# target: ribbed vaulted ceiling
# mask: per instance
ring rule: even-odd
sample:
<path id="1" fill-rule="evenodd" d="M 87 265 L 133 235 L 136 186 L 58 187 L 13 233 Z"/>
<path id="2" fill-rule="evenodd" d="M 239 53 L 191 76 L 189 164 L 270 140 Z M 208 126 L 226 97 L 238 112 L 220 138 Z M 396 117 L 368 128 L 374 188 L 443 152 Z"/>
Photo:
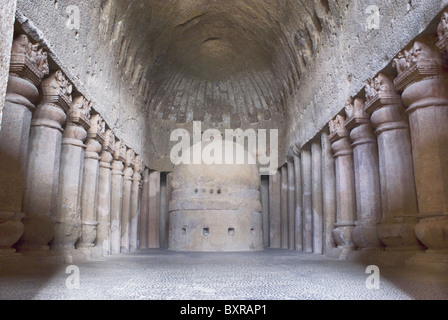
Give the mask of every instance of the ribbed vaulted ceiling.
<path id="1" fill-rule="evenodd" d="M 127 2 L 116 1 L 113 6 L 117 13 L 115 19 L 123 18 L 116 26 L 122 26 L 127 34 L 121 44 L 121 57 L 127 56 L 126 69 L 132 65 L 134 81 L 145 82 L 144 107 L 153 117 L 176 123 L 186 123 L 196 120 L 212 123 L 228 122 L 233 127 L 238 127 L 242 123 L 251 124 L 283 115 L 287 112 L 288 98 L 293 92 L 319 44 L 320 35 L 327 15 L 330 11 L 327 0 L 148 0 Z M 112 0 L 103 1 L 102 9 L 107 11 Z"/>

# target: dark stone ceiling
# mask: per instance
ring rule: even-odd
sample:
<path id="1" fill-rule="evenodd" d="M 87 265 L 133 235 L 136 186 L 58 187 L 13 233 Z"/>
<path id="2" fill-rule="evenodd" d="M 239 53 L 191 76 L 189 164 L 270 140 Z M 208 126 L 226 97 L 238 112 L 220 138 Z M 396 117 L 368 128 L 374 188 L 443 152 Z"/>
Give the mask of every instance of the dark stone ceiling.
<path id="1" fill-rule="evenodd" d="M 133 40 L 124 43 L 135 51 L 135 63 L 142 69 L 148 83 L 143 107 L 154 117 L 176 123 L 188 123 L 194 120 L 200 120 L 207 123 L 229 122 L 232 127 L 239 127 L 242 123 L 255 124 L 262 121 L 285 116 L 288 106 L 288 99 L 300 83 L 301 76 L 306 70 L 318 45 L 325 17 L 330 11 L 327 0 L 171 0 L 146 0 L 148 1 L 116 2 L 115 9 L 125 17 L 123 24 L 128 38 Z"/>

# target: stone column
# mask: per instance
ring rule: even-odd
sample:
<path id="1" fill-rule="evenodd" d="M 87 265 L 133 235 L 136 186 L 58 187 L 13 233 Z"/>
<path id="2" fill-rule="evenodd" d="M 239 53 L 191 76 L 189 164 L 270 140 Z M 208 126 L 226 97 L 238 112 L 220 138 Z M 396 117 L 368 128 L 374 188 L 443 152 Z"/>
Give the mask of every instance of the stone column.
<path id="1" fill-rule="evenodd" d="M 57 200 L 55 226 L 55 235 L 51 245 L 53 250 L 65 251 L 66 259 L 71 259 L 68 251 L 75 249 L 75 244 L 81 236 L 81 208 L 80 204 L 81 196 L 82 175 L 86 147 L 84 142 L 87 137 L 87 131 L 90 126 L 90 113 L 91 105 L 83 96 L 79 96 L 73 102 L 72 107 L 68 113 L 66 127 L 62 139 L 60 167 Z M 70 264 L 71 260 L 67 260 Z"/>
<path id="2" fill-rule="evenodd" d="M 288 235 L 288 177 L 287 166 L 283 165 L 281 168 L 281 249 L 288 249 L 289 236 Z"/>
<path id="3" fill-rule="evenodd" d="M 102 146 L 101 159 L 99 173 L 97 197 L 97 208 L 98 222 L 96 245 L 102 247 L 104 256 L 111 254 L 111 243 L 110 239 L 111 235 L 111 194 L 112 172 L 112 165 L 115 140 L 115 136 L 112 130 L 108 129 L 105 134 L 105 138 Z"/>
<path id="4" fill-rule="evenodd" d="M 27 157 L 31 119 L 39 93 L 37 87 L 48 72 L 48 64 L 46 54 L 30 43 L 27 36 L 21 35 L 14 40 L 10 63 L 10 71 L 6 93 L 6 99 L 3 111 L 3 120 L 0 135 L 0 255 L 12 254 L 16 251 L 12 247 L 20 238 L 24 231 L 22 207 L 22 202 L 26 161 Z"/>
<path id="5" fill-rule="evenodd" d="M 355 227 L 356 211 L 356 205 L 355 182 L 354 173 L 353 154 L 348 130 L 344 127 L 345 121 L 345 116 L 339 115 L 330 122 L 330 139 L 332 151 L 335 159 L 336 187 L 336 219 L 335 228 L 333 231 L 333 237 L 339 249 L 341 249 L 340 258 L 344 258 L 354 247 L 352 236 L 352 231 Z"/>
<path id="6" fill-rule="evenodd" d="M 120 253 L 121 241 L 121 215 L 123 200 L 123 177 L 124 163 L 126 156 L 126 147 L 123 141 L 119 141 L 115 143 L 114 152 L 114 160 L 112 164 L 111 200 L 111 254 L 115 255 Z"/>
<path id="7" fill-rule="evenodd" d="M 419 212 L 419 221 L 415 228 L 416 237 L 431 251 L 448 251 L 448 239 L 447 235 L 448 225 L 448 99 L 448 82 L 447 65 L 439 49 L 434 45 L 435 41 L 432 36 L 424 36 L 413 43 L 407 61 L 402 59 L 397 68 L 399 74 L 395 81 L 396 89 L 403 91 L 402 100 L 409 118 Z"/>
<path id="8" fill-rule="evenodd" d="M 137 251 L 139 247 L 138 244 L 138 224 L 140 213 L 141 204 L 140 199 L 141 199 L 142 175 L 143 163 L 140 155 L 136 155 L 135 159 L 134 172 L 132 179 L 131 196 L 131 201 L 130 224 L 130 243 L 129 243 L 131 251 Z"/>
<path id="9" fill-rule="evenodd" d="M 139 221 L 139 249 L 148 249 L 148 220 L 149 198 L 149 169 L 145 167 L 143 175 L 143 182 L 141 200 L 141 211 Z"/>
<path id="10" fill-rule="evenodd" d="M 2 119 L 2 115 L 5 103 L 5 99 L 7 87 L 9 70 L 10 66 L 11 50 L 14 34 L 14 25 L 17 1 L 18 0 L 4 0 L 0 9 L 0 15 L 2 18 L 0 24 L 0 57 L 3 57 L 0 60 L 0 131 L 1 129 Z"/>
<path id="11" fill-rule="evenodd" d="M 294 161 L 292 156 L 290 154 L 287 161 L 288 185 L 288 242 L 289 240 L 288 246 L 289 250 L 295 250 L 295 211 L 296 207 L 295 180 L 295 176 Z"/>
<path id="12" fill-rule="evenodd" d="M 301 164 L 301 158 L 300 160 L 301 151 L 298 145 L 295 145 L 293 150 L 294 158 L 294 163 L 295 185 L 295 196 L 296 200 L 295 217 L 295 250 L 299 251 L 303 251 L 302 215 L 302 187 Z"/>
<path id="13" fill-rule="evenodd" d="M 269 189 L 269 220 L 270 218 L 269 226 L 270 244 L 270 248 L 281 248 L 281 208 L 280 204 L 281 186 L 281 175 L 279 169 L 275 174 L 270 176 Z"/>
<path id="14" fill-rule="evenodd" d="M 127 149 L 124 167 L 123 188 L 123 197 L 121 215 L 121 245 L 120 252 L 129 252 L 130 246 L 130 226 L 131 204 L 131 199 L 132 179 L 134 171 L 135 152 L 131 149 Z"/>
<path id="15" fill-rule="evenodd" d="M 325 130 L 321 135 L 322 157 L 322 188 L 323 193 L 322 195 L 324 222 L 324 245 L 323 243 L 324 254 L 330 254 L 332 250 L 337 246 L 332 235 L 332 231 L 335 227 L 336 219 L 336 196 L 335 165 L 335 161 L 332 153 L 329 133 Z"/>
<path id="16" fill-rule="evenodd" d="M 320 137 L 319 137 L 312 141 L 311 145 L 311 149 L 312 187 L 312 226 L 313 248 L 313 252 L 316 254 L 323 254 L 323 214 L 322 191 L 322 150 L 321 146 Z"/>
<path id="17" fill-rule="evenodd" d="M 376 139 L 371 126 L 369 116 L 364 110 L 365 100 L 357 97 L 354 101 L 350 101 L 345 110 L 347 118 L 345 126 L 350 132 L 350 136 L 352 144 L 354 163 L 356 190 L 357 214 L 356 226 L 352 232 L 352 237 L 355 244 L 359 249 L 375 248 L 382 247 L 378 237 L 378 232 L 377 228 L 382 219 L 380 186 L 379 175 L 378 152 Z"/>
<path id="18" fill-rule="evenodd" d="M 303 251 L 309 253 L 313 253 L 313 241 L 312 218 L 313 220 L 312 211 L 312 173 L 311 154 L 311 150 L 309 145 L 306 146 L 301 149 L 301 161 L 302 183 L 303 200 L 302 201 L 303 208 L 302 210 L 303 220 L 302 224 L 303 228 Z"/>
<path id="19" fill-rule="evenodd" d="M 264 175 L 266 176 L 262 176 L 260 190 L 260 201 L 262 205 L 263 225 L 263 242 L 264 248 L 268 248 L 270 240 L 269 239 L 269 175 Z"/>
<path id="20" fill-rule="evenodd" d="M 149 207 L 148 230 L 148 247 L 152 249 L 153 248 L 160 248 L 160 172 L 152 171 L 149 176 Z"/>
<path id="21" fill-rule="evenodd" d="M 397 93 L 392 80 L 380 73 L 366 88 L 366 102 L 365 109 L 367 113 L 371 115 L 371 122 L 377 136 L 379 159 L 379 166 L 383 217 L 382 222 L 378 229 L 379 239 L 389 249 L 414 249 L 419 248 L 419 243 L 415 235 L 414 230 L 417 220 L 417 202 L 409 127 L 407 117 L 401 102 L 401 96 Z"/>
<path id="22" fill-rule="evenodd" d="M 99 223 L 98 218 L 97 196 L 100 162 L 101 159 L 100 154 L 103 148 L 103 144 L 105 140 L 106 126 L 105 122 L 99 114 L 97 114 L 92 117 L 92 126 L 88 133 L 87 147 L 85 157 L 85 161 L 83 173 L 82 194 L 81 206 L 82 208 L 81 214 L 82 218 L 82 235 L 78 244 L 78 248 L 92 248 L 95 246 L 97 238 L 97 232 Z"/>
<path id="23" fill-rule="evenodd" d="M 20 250 L 37 252 L 50 250 L 48 244 L 54 236 L 54 223 L 58 185 L 63 127 L 66 121 L 66 113 L 71 108 L 72 100 L 72 86 L 61 71 L 57 71 L 43 81 L 41 86 L 42 94 L 42 100 L 34 113 L 31 125 L 29 148 L 26 171 L 23 204 L 25 230 L 19 245 Z"/>

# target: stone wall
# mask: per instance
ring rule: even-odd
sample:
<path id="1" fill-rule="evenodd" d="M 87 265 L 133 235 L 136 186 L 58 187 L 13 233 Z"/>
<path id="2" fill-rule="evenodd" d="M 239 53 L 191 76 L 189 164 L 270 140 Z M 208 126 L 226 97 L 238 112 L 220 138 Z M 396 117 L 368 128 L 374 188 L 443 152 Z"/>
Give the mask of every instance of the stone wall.
<path id="1" fill-rule="evenodd" d="M 448 3 L 443 0 L 413 1 L 380 1 L 376 3 L 380 11 L 379 29 L 366 30 L 367 20 L 369 16 L 366 12 L 368 6 L 375 3 L 367 0 L 355 1 L 344 0 L 337 3 L 329 2 L 331 12 L 340 14 L 330 14 L 321 36 L 321 46 L 316 49 L 314 60 L 308 69 L 305 77 L 301 79 L 291 111 L 289 130 L 291 143 L 295 142 L 302 146 L 313 138 L 325 126 L 329 119 L 336 115 L 345 104 L 348 97 L 355 95 L 364 87 L 366 80 L 375 76 L 379 71 L 388 66 L 401 49 L 426 28 L 433 19 Z"/>
<path id="2" fill-rule="evenodd" d="M 0 24 L 0 127 L 1 129 L 2 115 L 2 109 L 3 111 L 5 97 L 8 80 L 10 57 L 10 55 L 13 37 L 13 28 L 14 16 L 16 8 L 16 0 L 8 0 L 4 1 L 0 9 L 0 15 L 2 18 Z"/>
<path id="3" fill-rule="evenodd" d="M 129 53 L 124 52 L 121 45 L 117 46 L 116 42 L 126 43 L 126 30 L 120 30 L 124 16 L 116 16 L 114 9 L 107 0 L 102 2 L 96 1 L 37 1 L 21 0 L 17 2 L 18 20 L 25 32 L 35 40 L 45 44 L 48 48 L 50 56 L 84 96 L 95 103 L 94 107 L 104 118 L 107 123 L 119 138 L 126 141 L 129 146 L 142 156 L 145 164 L 149 163 L 148 157 L 149 151 L 147 135 L 147 119 L 142 113 L 140 106 L 141 95 L 140 78 L 135 79 L 132 59 L 125 59 L 133 56 Z M 79 29 L 74 23 L 74 13 L 70 9 L 70 5 L 78 7 L 80 20 Z"/>

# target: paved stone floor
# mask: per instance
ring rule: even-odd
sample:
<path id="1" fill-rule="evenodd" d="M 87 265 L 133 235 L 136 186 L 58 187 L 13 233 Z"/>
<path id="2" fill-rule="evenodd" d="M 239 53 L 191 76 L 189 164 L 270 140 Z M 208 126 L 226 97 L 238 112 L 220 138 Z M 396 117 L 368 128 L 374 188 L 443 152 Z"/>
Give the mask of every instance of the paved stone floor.
<path id="1" fill-rule="evenodd" d="M 124 254 L 77 265 L 80 272 L 80 289 L 68 289 L 66 283 L 69 276 L 66 272 L 66 265 L 53 269 L 40 269 L 22 272 L 13 276 L 0 273 L 0 299 L 71 300 L 130 300 L 146 299 L 163 300 L 248 300 L 345 299 L 373 299 L 377 300 L 400 299 L 448 299 L 448 274 L 432 273 L 420 269 L 381 267 L 380 272 L 380 288 L 371 290 L 366 288 L 366 265 L 351 262 L 334 260 L 316 255 L 277 250 L 247 253 L 183 253 L 160 250 L 149 250 L 136 253 Z"/>

